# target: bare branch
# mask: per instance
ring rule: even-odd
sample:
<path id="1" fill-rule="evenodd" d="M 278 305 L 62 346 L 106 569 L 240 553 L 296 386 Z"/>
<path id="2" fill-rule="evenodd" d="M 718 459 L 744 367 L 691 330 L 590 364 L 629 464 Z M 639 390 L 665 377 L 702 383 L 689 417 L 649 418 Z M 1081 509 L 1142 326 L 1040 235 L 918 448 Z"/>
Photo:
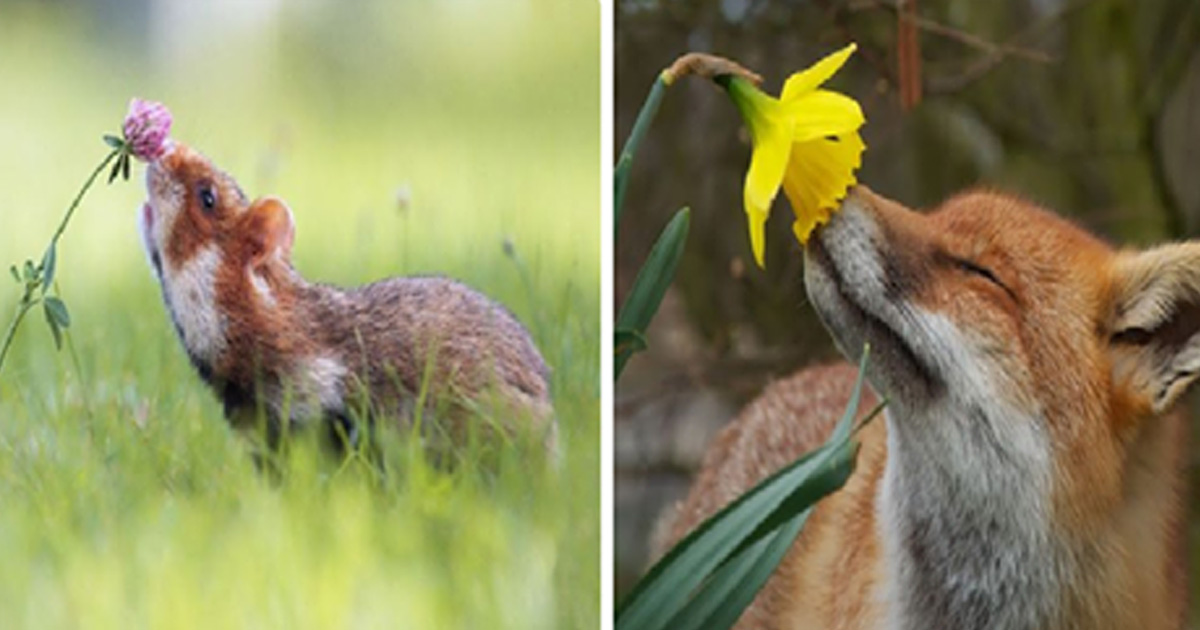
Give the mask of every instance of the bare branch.
<path id="1" fill-rule="evenodd" d="M 1076 0 L 1064 4 L 1055 11 L 1046 15 L 1010 37 L 1007 43 L 1001 46 L 995 51 L 975 61 L 961 73 L 955 76 L 937 78 L 930 81 L 930 91 L 937 93 L 950 93 L 962 90 L 991 71 L 1008 56 L 1012 56 L 1012 52 L 1005 52 L 1017 48 L 1014 44 L 1045 29 L 1064 18 L 1069 14 L 1090 4 L 1093 0 Z"/>
<path id="2" fill-rule="evenodd" d="M 997 44 L 979 36 L 917 15 L 904 15 L 904 19 L 911 20 L 916 27 L 923 31 L 938 35 L 984 52 L 991 56 L 995 55 L 1016 57 L 1039 63 L 1049 63 L 1053 61 L 1053 57 L 1042 51 L 1017 46 L 1011 42 L 1019 38 L 1011 38 L 1009 43 Z M 848 5 L 850 11 L 858 11 L 879 8 L 887 8 L 899 14 L 903 11 L 900 0 L 855 0 Z"/>

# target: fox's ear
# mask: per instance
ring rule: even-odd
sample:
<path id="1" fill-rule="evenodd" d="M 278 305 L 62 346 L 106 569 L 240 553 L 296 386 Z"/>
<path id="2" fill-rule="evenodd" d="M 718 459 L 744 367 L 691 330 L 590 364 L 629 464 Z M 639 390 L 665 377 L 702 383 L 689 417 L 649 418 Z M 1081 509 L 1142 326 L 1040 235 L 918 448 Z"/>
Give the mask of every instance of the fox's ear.
<path id="1" fill-rule="evenodd" d="M 249 266 L 257 267 L 277 256 L 284 261 L 289 260 L 295 233 L 294 219 L 288 206 L 281 200 L 275 197 L 265 197 L 254 202 L 246 213 L 244 233 L 248 240 L 250 252 Z"/>
<path id="2" fill-rule="evenodd" d="M 1111 309 L 1110 341 L 1114 355 L 1114 375 L 1117 384 L 1123 384 L 1145 399 L 1154 413 L 1165 412 L 1200 374 L 1200 241 L 1163 246 L 1140 253 L 1123 253 L 1118 256 L 1114 268 Z"/>

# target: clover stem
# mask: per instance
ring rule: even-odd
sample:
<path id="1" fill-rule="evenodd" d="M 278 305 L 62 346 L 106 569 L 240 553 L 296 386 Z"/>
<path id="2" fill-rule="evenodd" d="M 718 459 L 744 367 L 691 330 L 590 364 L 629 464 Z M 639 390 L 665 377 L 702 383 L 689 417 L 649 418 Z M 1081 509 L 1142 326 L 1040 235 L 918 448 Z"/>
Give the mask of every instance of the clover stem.
<path id="1" fill-rule="evenodd" d="M 121 149 L 113 149 L 96 168 L 87 179 L 71 203 L 48 245 L 47 250 L 55 246 L 57 242 L 64 232 L 70 220 L 86 192 L 94 183 L 99 174 L 121 153 Z M 16 313 L 6 332 L 3 344 L 0 348 L 0 369 L 2 369 L 5 359 L 15 337 L 15 333 L 26 314 L 37 302 L 31 299 L 34 291 L 42 280 L 40 277 L 34 284 L 25 283 L 25 292 L 18 305 Z"/>
<path id="2" fill-rule="evenodd" d="M 97 167 L 85 182 L 70 205 L 60 224 L 51 239 L 51 244 L 55 244 L 64 232 L 69 221 L 82 199 L 87 190 L 91 187 L 97 177 L 120 152 L 120 149 L 113 149 Z"/>
<path id="3" fill-rule="evenodd" d="M 16 313 L 7 330 L 3 344 L 0 348 L 0 368 L 2 368 L 5 359 L 15 337 L 15 333 L 28 310 L 33 307 L 33 303 L 30 299 L 31 293 L 28 289 L 18 305 Z"/>

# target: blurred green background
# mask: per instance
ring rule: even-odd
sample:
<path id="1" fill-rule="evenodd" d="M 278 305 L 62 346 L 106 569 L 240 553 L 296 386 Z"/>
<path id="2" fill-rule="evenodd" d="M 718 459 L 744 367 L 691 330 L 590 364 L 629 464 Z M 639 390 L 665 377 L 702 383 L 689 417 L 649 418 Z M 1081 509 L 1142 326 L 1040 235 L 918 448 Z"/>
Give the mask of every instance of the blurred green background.
<path id="1" fill-rule="evenodd" d="M 1113 242 L 1139 245 L 1200 234 L 1200 4 L 1194 0 L 1015 0 L 1007 2 L 928 0 L 915 1 L 923 99 L 911 110 L 901 105 L 896 0 L 721 0 L 707 4 L 659 0 L 616 1 L 615 144 L 623 143 L 656 75 L 684 51 L 712 52 L 737 60 L 765 76 L 764 89 L 775 95 L 790 74 L 854 40 L 860 50 L 828 85 L 859 100 L 868 119 L 862 133 L 868 147 L 859 179 L 878 192 L 915 208 L 930 207 L 963 188 L 982 185 L 1017 193 L 1067 216 Z M 679 206 L 692 207 L 690 236 L 675 282 L 647 336 L 651 349 L 631 360 L 616 392 L 616 575 L 619 594 L 645 569 L 647 538 L 664 505 L 681 498 L 710 437 L 769 382 L 812 362 L 840 359 L 804 296 L 800 250 L 790 231 L 790 213 L 781 197 L 767 226 L 766 270 L 759 270 L 751 259 L 742 206 L 742 186 L 751 148 L 734 106 L 712 83 L 692 79 L 673 85 L 634 162 L 617 242 L 616 296 L 624 296 L 656 235 Z M 1193 498 L 1200 487 L 1196 465 L 1192 465 Z"/>
<path id="2" fill-rule="evenodd" d="M 0 378 L 0 627 L 317 627 L 594 628 L 599 617 L 599 9 L 594 2 L 566 0 L 411 2 L 109 0 L 0 3 L 0 263 L 37 260 L 77 188 L 106 152 L 100 135 L 117 131 L 132 96 L 164 101 L 176 116 L 172 136 L 199 149 L 237 178 L 250 196 L 280 195 L 296 217 L 295 266 L 310 279 L 350 285 L 398 274 L 441 273 L 460 278 L 508 306 L 526 323 L 554 372 L 552 386 L 567 456 L 557 475 L 503 460 L 497 471 L 436 472 L 400 440 L 389 457 L 393 473 L 382 485 L 361 470 L 301 456 L 282 488 L 257 475 L 242 443 L 226 428 L 218 402 L 193 373 L 172 331 L 140 246 L 134 219 L 145 195 L 138 163 L 133 181 L 93 187 L 59 246 L 57 283 L 73 317 L 70 337 L 79 359 L 78 370 L 66 350 L 58 354 L 38 310 L 26 320 Z M 6 326 L 20 289 L 0 282 L 0 313 Z"/>

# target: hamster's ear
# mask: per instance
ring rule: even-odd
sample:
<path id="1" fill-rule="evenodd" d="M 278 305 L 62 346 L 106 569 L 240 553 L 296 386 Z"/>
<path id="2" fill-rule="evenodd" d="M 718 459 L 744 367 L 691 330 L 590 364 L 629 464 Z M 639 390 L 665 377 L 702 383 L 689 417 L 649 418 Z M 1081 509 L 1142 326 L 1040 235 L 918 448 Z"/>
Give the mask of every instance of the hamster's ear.
<path id="1" fill-rule="evenodd" d="M 293 216 L 287 205 L 281 200 L 275 197 L 265 197 L 254 202 L 247 211 L 245 232 L 250 248 L 249 265 L 253 267 L 261 266 L 276 256 L 285 261 L 289 260 L 295 233 Z"/>

